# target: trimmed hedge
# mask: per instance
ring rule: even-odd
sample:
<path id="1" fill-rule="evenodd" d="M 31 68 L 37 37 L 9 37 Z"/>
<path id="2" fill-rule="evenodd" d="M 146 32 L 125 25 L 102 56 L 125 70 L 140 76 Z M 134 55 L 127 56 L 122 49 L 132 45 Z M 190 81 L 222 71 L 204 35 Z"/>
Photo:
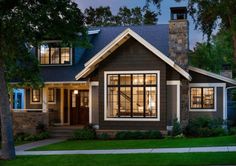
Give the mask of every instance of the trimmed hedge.
<path id="1" fill-rule="evenodd" d="M 121 140 L 137 139 L 162 139 L 163 137 L 160 131 L 152 130 L 153 131 L 148 131 L 144 132 L 140 131 L 122 131 L 117 133 L 115 137 L 116 139 Z"/>
<path id="2" fill-rule="evenodd" d="M 16 142 L 29 141 L 36 141 L 45 139 L 49 138 L 49 133 L 47 132 L 41 132 L 41 133 L 33 135 L 34 134 L 23 133 L 19 133 L 15 135 L 14 139 Z"/>

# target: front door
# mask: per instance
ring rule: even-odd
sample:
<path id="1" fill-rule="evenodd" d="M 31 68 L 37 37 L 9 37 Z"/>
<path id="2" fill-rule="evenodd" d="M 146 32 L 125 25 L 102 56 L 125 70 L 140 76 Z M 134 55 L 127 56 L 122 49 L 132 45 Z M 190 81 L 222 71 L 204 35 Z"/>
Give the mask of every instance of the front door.
<path id="1" fill-rule="evenodd" d="M 78 90 L 71 90 L 70 94 L 71 98 L 71 102 L 70 104 L 71 108 L 70 115 L 70 124 L 73 125 L 79 125 L 77 124 L 85 125 L 89 123 L 89 110 L 88 106 L 89 100 L 89 94 L 87 90 L 80 91 Z"/>

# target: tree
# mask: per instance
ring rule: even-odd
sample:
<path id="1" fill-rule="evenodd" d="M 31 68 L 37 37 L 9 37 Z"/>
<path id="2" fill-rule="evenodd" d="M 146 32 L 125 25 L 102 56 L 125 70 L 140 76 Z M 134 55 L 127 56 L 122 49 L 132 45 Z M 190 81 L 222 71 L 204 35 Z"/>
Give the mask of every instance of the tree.
<path id="1" fill-rule="evenodd" d="M 190 62 L 191 65 L 210 71 L 217 73 L 219 73 L 221 69 L 222 71 L 222 66 L 226 64 L 232 66 L 233 64 L 233 56 L 232 58 L 233 48 L 231 43 L 232 41 L 231 34 L 224 31 L 220 31 L 216 36 L 214 36 L 210 42 L 201 43 L 197 43 L 196 47 L 195 47 L 194 51 L 189 54 Z"/>
<path id="2" fill-rule="evenodd" d="M 86 30 L 84 27 L 83 16 L 76 4 L 70 0 L 49 0 L 45 1 L 39 0 L 30 1 L 26 0 L 1 0 L 0 3 L 0 95 L 1 126 L 2 142 L 2 159 L 14 159 L 15 155 L 14 144 L 12 129 L 12 120 L 9 101 L 7 83 L 12 80 L 19 81 L 26 84 L 36 84 L 40 81 L 38 64 L 37 60 L 30 51 L 30 47 L 39 45 L 43 40 L 54 39 L 62 40 L 63 43 L 86 44 Z"/>
<path id="3" fill-rule="evenodd" d="M 232 42 L 234 53 L 233 52 L 234 62 L 236 65 L 236 1 L 234 0 L 203 0 L 205 1 L 199 0 L 189 0 L 189 8 L 190 14 L 193 18 L 195 22 L 196 28 L 200 28 L 204 34 L 206 34 L 209 39 L 214 29 L 216 29 L 218 23 L 220 22 L 220 29 L 223 29 L 228 31 L 232 36 Z"/>
<path id="4" fill-rule="evenodd" d="M 132 14 L 131 19 L 131 24 L 134 25 L 141 25 L 143 21 L 143 17 L 142 10 L 140 7 L 134 7 L 136 8 L 132 8 L 131 11 Z"/>
<path id="5" fill-rule="evenodd" d="M 132 14 L 130 9 L 126 7 L 121 7 L 120 6 L 119 11 L 117 15 L 120 19 L 121 23 L 121 25 L 126 26 L 131 25 L 131 20 Z"/>
<path id="6" fill-rule="evenodd" d="M 146 11 L 144 15 L 144 22 L 143 20 L 144 24 L 148 25 L 152 25 L 156 24 L 157 20 L 158 22 L 157 15 L 154 11 L 146 10 Z"/>

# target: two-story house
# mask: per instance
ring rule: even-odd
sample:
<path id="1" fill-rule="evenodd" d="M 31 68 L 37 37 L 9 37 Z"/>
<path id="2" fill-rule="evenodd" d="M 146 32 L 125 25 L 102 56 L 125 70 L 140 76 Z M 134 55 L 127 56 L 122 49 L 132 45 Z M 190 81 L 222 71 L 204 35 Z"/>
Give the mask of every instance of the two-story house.
<path id="1" fill-rule="evenodd" d="M 168 24 L 164 24 L 145 26 L 131 26 L 105 27 L 93 28 L 88 31 L 89 38 L 92 45 L 91 49 L 73 48 L 69 45 L 61 46 L 59 41 L 47 41 L 34 50 L 40 63 L 41 73 L 45 86 L 40 89 L 33 89 L 29 87 L 23 87 L 15 93 L 11 94 L 14 128 L 15 132 L 23 131 L 31 132 L 35 132 L 35 126 L 39 123 L 43 123 L 48 126 L 74 126 L 90 124 L 96 125 L 99 130 L 158 130 L 165 131 L 172 126 L 173 119 L 177 118 L 182 123 L 187 123 L 188 120 L 201 116 L 207 116 L 215 118 L 227 119 L 226 103 L 226 88 L 232 86 L 236 85 L 236 81 L 232 79 L 194 67 L 188 65 L 189 36 L 187 16 L 186 8 L 171 8 L 171 19 Z"/>

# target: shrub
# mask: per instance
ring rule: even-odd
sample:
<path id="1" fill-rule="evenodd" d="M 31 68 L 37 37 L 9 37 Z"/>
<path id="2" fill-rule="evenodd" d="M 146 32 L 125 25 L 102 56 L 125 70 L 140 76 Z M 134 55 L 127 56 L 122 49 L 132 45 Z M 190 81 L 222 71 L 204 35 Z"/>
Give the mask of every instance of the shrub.
<path id="1" fill-rule="evenodd" d="M 100 133 L 102 134 L 98 134 L 97 137 L 98 139 L 103 140 L 107 140 L 111 139 L 110 135 L 106 133 Z"/>
<path id="2" fill-rule="evenodd" d="M 36 127 L 36 129 L 37 133 L 41 133 L 46 131 L 46 125 L 43 123 L 39 122 Z"/>
<path id="3" fill-rule="evenodd" d="M 158 139 L 162 138 L 162 135 L 160 131 L 148 131 L 144 132 L 138 131 L 120 131 L 122 132 L 118 132 L 115 137 L 117 139 L 121 140 L 136 139 Z"/>
<path id="4" fill-rule="evenodd" d="M 74 132 L 74 139 L 79 140 L 90 140 L 95 139 L 96 135 L 96 132 L 94 130 L 87 128 L 83 128 L 85 129 L 79 129 Z"/>
<path id="5" fill-rule="evenodd" d="M 174 119 L 173 124 L 173 128 L 171 134 L 174 138 L 176 136 L 182 134 L 182 129 L 181 125 L 177 119 Z"/>
<path id="6" fill-rule="evenodd" d="M 49 138 L 49 133 L 47 132 L 43 132 L 39 134 L 34 134 L 36 135 L 32 134 L 24 133 L 19 133 L 15 135 L 14 139 L 16 142 L 29 141 L 36 141 L 44 139 Z"/>
<path id="7" fill-rule="evenodd" d="M 203 137 L 218 136 L 225 135 L 226 133 L 224 129 L 222 128 L 223 122 L 221 119 L 212 119 L 205 117 L 200 117 L 193 120 L 190 120 L 184 131 L 184 134 L 188 136 Z"/>
<path id="8" fill-rule="evenodd" d="M 229 130 L 229 134 L 232 135 L 236 135 L 236 127 L 231 127 Z"/>

